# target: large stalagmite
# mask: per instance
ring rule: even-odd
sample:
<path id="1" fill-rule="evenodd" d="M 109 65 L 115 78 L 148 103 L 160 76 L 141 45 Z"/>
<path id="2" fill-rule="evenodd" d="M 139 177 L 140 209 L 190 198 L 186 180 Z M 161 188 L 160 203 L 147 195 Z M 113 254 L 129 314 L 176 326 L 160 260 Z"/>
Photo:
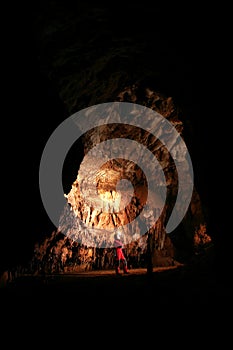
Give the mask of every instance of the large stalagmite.
<path id="1" fill-rule="evenodd" d="M 65 195 L 68 203 L 61 214 L 59 227 L 46 242 L 36 247 L 35 251 L 38 260 L 47 261 L 50 270 L 62 268 L 89 269 L 113 267 L 113 240 L 115 229 L 120 227 L 124 233 L 124 241 L 128 259 L 132 262 L 132 266 L 145 266 L 148 233 L 152 238 L 152 256 L 153 266 L 167 266 L 176 264 L 185 257 L 189 259 L 197 250 L 205 229 L 205 243 L 211 241 L 206 232 L 205 219 L 200 198 L 194 186 L 190 205 L 181 223 L 176 231 L 170 235 L 166 231 L 166 225 L 173 210 L 177 195 L 178 185 L 177 170 L 173 159 L 164 144 L 150 132 L 130 125 L 120 125 L 116 122 L 89 129 L 81 138 L 83 158 L 78 167 L 76 177 Z M 116 101 L 127 102 L 144 105 L 157 112 L 174 126 L 179 135 L 183 138 L 183 124 L 179 116 L 179 111 L 171 97 L 167 97 L 145 87 L 142 94 L 142 87 L 134 85 L 127 87 L 116 96 Z M 131 160 L 136 149 L 126 146 L 129 140 L 144 146 L 152 153 L 157 162 L 153 166 L 148 160 L 140 165 Z M 148 198 L 148 188 L 147 167 L 155 182 Z M 115 143 L 108 143 L 110 139 L 117 139 L 126 140 L 121 151 Z M 181 162 L 186 154 L 177 148 L 177 156 Z M 189 169 L 183 169 L 183 176 L 189 180 Z M 104 145 L 104 153 L 99 145 Z M 187 179 L 187 186 L 192 184 Z M 141 215 L 141 220 L 134 220 Z M 164 182 L 166 187 L 166 194 L 164 190 Z M 75 158 L 70 161 L 75 163 Z M 140 88 L 140 99 L 138 98 Z"/>

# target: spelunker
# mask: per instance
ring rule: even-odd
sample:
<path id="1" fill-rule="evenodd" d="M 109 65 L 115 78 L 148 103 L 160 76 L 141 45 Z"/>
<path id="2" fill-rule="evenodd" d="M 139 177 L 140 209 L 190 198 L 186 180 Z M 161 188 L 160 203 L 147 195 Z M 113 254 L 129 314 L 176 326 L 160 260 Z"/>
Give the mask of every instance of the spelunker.
<path id="1" fill-rule="evenodd" d="M 127 261 L 124 254 L 123 249 L 123 240 L 122 242 L 123 237 L 122 233 L 118 230 L 115 234 L 114 236 L 114 240 L 115 258 L 115 269 L 116 275 L 121 275 L 120 270 L 121 272 L 121 267 L 123 268 L 123 272 L 124 274 L 128 274 L 129 273 L 127 265 Z"/>

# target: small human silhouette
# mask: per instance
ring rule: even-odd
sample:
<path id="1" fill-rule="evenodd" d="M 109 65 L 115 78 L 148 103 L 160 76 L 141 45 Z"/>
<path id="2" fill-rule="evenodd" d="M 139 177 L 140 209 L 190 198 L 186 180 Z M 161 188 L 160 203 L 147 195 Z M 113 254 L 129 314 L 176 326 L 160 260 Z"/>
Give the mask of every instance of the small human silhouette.
<path id="1" fill-rule="evenodd" d="M 124 274 L 128 274 L 129 272 L 128 273 L 127 261 L 124 254 L 123 249 L 122 233 L 118 230 L 115 234 L 114 236 L 114 240 L 115 258 L 115 269 L 116 275 L 120 275 L 121 266 L 122 266 Z"/>

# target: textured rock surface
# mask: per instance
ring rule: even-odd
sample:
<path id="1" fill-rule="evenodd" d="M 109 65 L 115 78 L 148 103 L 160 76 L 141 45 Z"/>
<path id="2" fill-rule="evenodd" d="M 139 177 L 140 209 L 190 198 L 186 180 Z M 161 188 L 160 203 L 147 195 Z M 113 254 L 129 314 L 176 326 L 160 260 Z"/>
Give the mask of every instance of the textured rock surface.
<path id="1" fill-rule="evenodd" d="M 104 125 L 89 131 L 83 136 L 82 141 L 84 145 L 84 158 L 80 166 L 76 179 L 73 183 L 70 191 L 65 195 L 69 204 L 61 217 L 59 230 L 63 232 L 70 238 L 88 247 L 111 247 L 113 242 L 114 229 L 125 225 L 132 221 L 145 209 L 144 224 L 150 228 L 148 232 L 152 233 L 154 238 L 154 256 L 153 261 L 155 266 L 174 264 L 174 259 L 178 259 L 183 256 L 180 250 L 180 240 L 187 257 L 193 255 L 194 247 L 198 245 L 197 236 L 200 228 L 206 227 L 201 200 L 194 187 L 191 203 L 182 222 L 182 228 L 171 238 L 166 232 L 165 226 L 173 209 L 177 194 L 178 179 L 175 164 L 165 146 L 152 134 L 139 128 L 125 125 L 121 127 L 117 124 Z M 128 153 L 123 149 L 121 158 L 112 159 L 103 163 L 104 153 L 94 147 L 109 138 L 124 138 L 134 140 L 144 145 L 157 158 L 165 176 L 167 189 L 167 201 L 163 209 L 163 200 L 160 195 L 158 178 L 160 174 L 158 170 L 153 174 L 157 184 L 152 197 L 154 211 L 146 213 L 147 195 L 148 188 L 145 174 L 137 164 L 128 160 Z M 142 103 L 169 120 L 183 138 L 183 124 L 179 117 L 179 112 L 174 103 L 172 97 L 168 97 L 144 87 L 134 85 L 125 88 L 116 98 L 117 101 L 126 102 Z M 130 231 L 125 230 L 125 244 L 128 244 L 129 252 L 135 248 L 135 244 L 140 247 L 146 248 L 145 242 L 146 236 L 141 236 L 137 221 Z M 115 150 L 118 155 L 120 151 L 115 149 L 110 143 L 104 150 L 110 158 L 114 156 Z M 190 169 L 184 169 L 183 177 L 187 177 L 187 187 L 192 185 L 189 176 Z M 117 187 L 117 182 L 123 179 L 127 181 L 122 188 Z M 181 161 L 185 154 L 181 150 L 176 151 Z M 137 98 L 140 89 L 141 101 Z M 85 222 L 85 230 L 80 223 Z M 94 170 L 93 163 L 98 170 Z M 156 208 L 159 212 L 156 216 Z M 209 235 L 207 241 L 211 241 Z M 145 165 L 150 167 L 151 163 Z"/>
<path id="2" fill-rule="evenodd" d="M 187 105 L 191 103 L 190 111 L 193 106 L 191 102 L 192 96 L 189 78 L 191 68 L 189 55 L 180 55 L 181 46 L 187 47 L 186 36 L 184 42 L 175 41 L 172 31 L 165 34 L 166 29 L 163 22 L 159 23 L 150 7 L 142 7 L 138 13 L 136 7 L 116 7 L 113 14 L 111 5 L 107 8 L 97 5 L 89 7 L 88 3 L 82 5 L 76 3 L 66 7 L 63 2 L 56 6 L 50 0 L 47 5 L 41 5 L 35 14 L 34 23 L 37 41 L 36 52 L 38 56 L 41 75 L 47 76 L 57 89 L 68 115 L 88 106 L 111 101 L 128 101 L 149 107 L 158 112 L 175 126 L 177 131 L 183 136 L 189 124 L 189 117 L 174 101 L 174 93 Z M 92 226 L 93 223 L 97 230 L 104 226 L 112 229 L 115 224 L 120 225 L 131 220 L 139 213 L 146 200 L 146 186 L 142 171 L 135 165 L 123 161 L 106 163 L 101 169 L 97 180 L 100 202 L 99 209 L 95 212 L 88 203 L 84 203 L 80 195 L 80 179 L 84 189 L 90 186 L 88 178 L 90 168 L 83 158 L 101 140 L 105 140 L 106 135 L 113 134 L 119 137 L 124 135 L 142 143 L 157 155 L 165 175 L 168 188 L 168 203 L 161 219 L 158 223 L 158 230 L 154 230 L 157 256 L 154 263 L 159 265 L 163 263 L 158 257 L 158 253 L 170 263 L 172 257 L 179 259 L 187 259 L 192 255 L 198 240 L 193 237 L 201 231 L 200 225 L 206 225 L 201 200 L 195 188 L 189 209 L 181 224 L 173 234 L 168 236 L 164 230 L 164 225 L 172 210 L 177 192 L 177 175 L 168 153 L 155 138 L 148 133 L 131 129 L 119 130 L 112 125 L 112 129 L 104 127 L 89 132 L 82 139 L 79 157 L 80 167 L 75 166 L 75 157 L 70 163 L 70 167 L 65 175 L 65 194 L 70 203 L 60 222 L 70 237 L 80 235 L 84 243 L 92 244 L 84 240 L 84 236 L 80 227 L 75 228 L 74 217 L 70 217 L 70 204 L 75 213 Z M 108 208 L 102 205 L 106 196 L 111 199 L 118 194 L 113 192 L 117 180 L 121 178 L 127 167 L 131 167 L 131 173 L 127 171 L 127 177 L 135 187 L 135 195 L 125 210 L 115 213 L 117 208 L 113 205 Z M 67 245 L 69 250 L 73 245 L 72 237 L 69 245 L 67 238 L 57 232 L 57 238 L 51 237 L 41 247 L 47 262 L 52 248 L 59 241 L 59 246 Z M 125 196 L 125 204 L 133 193 L 131 186 Z M 190 138 L 185 140 L 192 144 L 192 130 L 188 130 Z M 104 176 L 107 172 L 111 174 L 111 183 L 108 177 Z M 155 90 L 147 80 L 154 83 Z M 68 232 L 69 224 L 73 229 Z M 142 27 L 141 23 L 142 16 L 144 21 Z M 45 115 L 50 116 L 50 111 Z"/>

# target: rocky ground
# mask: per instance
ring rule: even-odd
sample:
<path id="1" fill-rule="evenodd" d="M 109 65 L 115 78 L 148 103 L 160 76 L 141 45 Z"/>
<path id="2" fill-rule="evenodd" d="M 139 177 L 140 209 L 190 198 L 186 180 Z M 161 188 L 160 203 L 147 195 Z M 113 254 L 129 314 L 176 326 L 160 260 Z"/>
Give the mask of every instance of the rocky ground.
<path id="1" fill-rule="evenodd" d="M 77 302 L 88 303 L 94 303 L 98 300 L 107 300 L 113 303 L 116 298 L 122 301 L 132 303 L 136 301 L 138 305 L 142 305 L 150 300 L 152 307 L 164 305 L 183 306 L 210 307 L 214 308 L 221 305 L 225 305 L 228 309 L 232 304 L 232 289 L 228 281 L 220 280 L 210 268 L 190 267 L 180 265 L 177 267 L 154 268 L 152 276 L 149 276 L 146 269 L 131 269 L 129 275 L 116 276 L 114 270 L 95 271 L 91 271 L 79 273 L 65 273 L 49 275 L 23 275 L 8 284 L 0 290 L 3 300 L 6 299 L 13 302 L 17 300 L 33 300 L 36 304 L 39 299 L 50 299 L 57 300 L 65 298 L 69 303 Z"/>

